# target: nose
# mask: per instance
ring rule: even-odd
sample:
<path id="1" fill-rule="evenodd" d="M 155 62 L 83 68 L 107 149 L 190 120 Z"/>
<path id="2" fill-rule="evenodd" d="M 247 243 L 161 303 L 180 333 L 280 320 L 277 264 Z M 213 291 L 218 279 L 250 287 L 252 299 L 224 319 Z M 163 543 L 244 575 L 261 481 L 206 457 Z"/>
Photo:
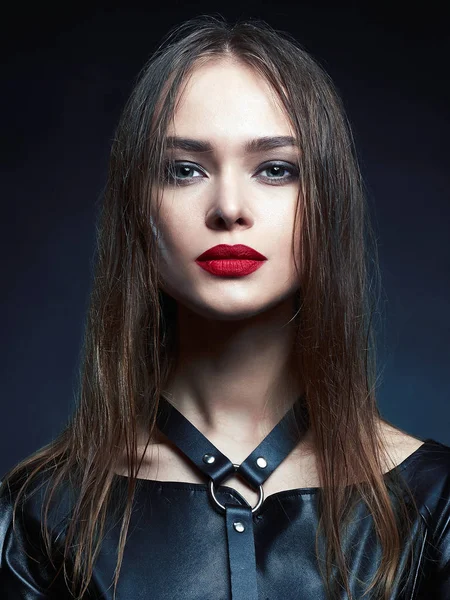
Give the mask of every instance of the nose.
<path id="1" fill-rule="evenodd" d="M 211 200 L 206 218 L 206 225 L 212 229 L 232 229 L 237 227 L 241 229 L 247 229 L 253 225 L 253 218 L 248 201 L 249 190 L 245 188 L 243 181 L 235 174 L 228 172 L 228 175 L 223 173 L 217 177 L 215 184 L 210 188 Z"/>

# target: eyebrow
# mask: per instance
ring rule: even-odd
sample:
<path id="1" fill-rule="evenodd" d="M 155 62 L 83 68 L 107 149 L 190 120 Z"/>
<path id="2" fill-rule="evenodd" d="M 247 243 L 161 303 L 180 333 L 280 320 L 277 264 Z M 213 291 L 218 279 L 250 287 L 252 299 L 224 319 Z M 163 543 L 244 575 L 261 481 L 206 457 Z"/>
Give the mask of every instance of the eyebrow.
<path id="1" fill-rule="evenodd" d="M 294 137 L 290 136 L 265 136 L 246 141 L 244 145 L 244 151 L 247 153 L 254 153 L 266 151 L 288 146 L 292 147 L 296 147 L 297 143 Z M 211 143 L 207 141 L 175 136 L 168 136 L 166 140 L 168 148 L 173 149 L 179 149 L 190 152 L 202 153 L 203 152 L 213 152 L 214 149 Z"/>

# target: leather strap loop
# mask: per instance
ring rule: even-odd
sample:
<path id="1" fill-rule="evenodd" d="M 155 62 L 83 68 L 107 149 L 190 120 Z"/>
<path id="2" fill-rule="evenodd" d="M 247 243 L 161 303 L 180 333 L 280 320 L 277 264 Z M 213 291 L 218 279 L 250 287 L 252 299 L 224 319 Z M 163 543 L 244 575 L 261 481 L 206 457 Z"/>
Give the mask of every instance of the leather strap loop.
<path id="1" fill-rule="evenodd" d="M 261 486 L 271 474 L 288 455 L 298 443 L 298 437 L 294 435 L 289 425 L 291 424 L 293 415 L 292 409 L 290 409 L 281 420 L 269 433 L 255 449 L 241 464 L 237 471 L 242 476 L 255 488 Z M 267 466 L 259 466 L 259 462 L 263 465 L 265 462 Z"/>
<path id="2" fill-rule="evenodd" d="M 226 504 L 225 507 L 227 539 L 229 560 L 231 591 L 232 600 L 258 600 L 257 576 L 254 537 L 251 508 L 235 505 Z"/>
<path id="3" fill-rule="evenodd" d="M 157 426 L 196 466 L 201 471 L 218 485 L 236 472 L 242 476 L 252 487 L 259 488 L 293 449 L 299 440 L 293 427 L 295 420 L 293 408 L 289 409 L 284 416 L 255 449 L 240 465 L 236 470 L 232 462 L 199 431 L 192 423 L 163 397 L 157 417 Z"/>
<path id="4" fill-rule="evenodd" d="M 210 495 L 214 507 L 218 505 L 225 514 L 230 574 L 231 600 L 258 600 L 257 577 L 252 513 L 260 509 L 263 499 L 263 491 L 262 484 L 288 455 L 298 442 L 298 431 L 293 427 L 296 421 L 294 407 L 291 408 L 248 457 L 239 465 L 235 465 L 208 440 L 192 423 L 164 398 L 161 398 L 157 419 L 157 426 L 210 480 L 210 491 L 214 484 L 218 485 L 235 473 L 244 478 L 251 486 L 260 490 L 260 500 L 253 510 L 248 504 L 244 506 L 228 503 L 224 505 L 219 504 L 212 491 Z M 306 405 L 300 403 L 303 419 L 306 414 Z"/>
<path id="5" fill-rule="evenodd" d="M 157 417 L 157 423 L 158 427 L 203 473 L 212 479 L 216 485 L 233 474 L 235 469 L 231 461 L 224 455 L 185 417 L 173 406 L 164 399 L 160 406 Z M 206 457 L 212 457 L 214 460 L 210 463 Z"/>

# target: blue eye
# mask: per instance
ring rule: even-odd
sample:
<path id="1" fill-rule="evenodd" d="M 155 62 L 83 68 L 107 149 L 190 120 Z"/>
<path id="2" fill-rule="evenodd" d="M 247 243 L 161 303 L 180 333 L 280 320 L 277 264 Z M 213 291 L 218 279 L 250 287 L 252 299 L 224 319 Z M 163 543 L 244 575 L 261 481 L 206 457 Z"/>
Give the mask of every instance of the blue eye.
<path id="1" fill-rule="evenodd" d="M 200 172 L 200 169 L 193 165 L 187 163 L 167 162 L 165 166 L 165 179 L 170 183 L 177 183 L 181 181 L 192 179 L 193 178 L 188 176 L 190 172 L 195 171 Z"/>
<path id="2" fill-rule="evenodd" d="M 167 161 L 164 167 L 164 182 L 170 185 L 190 185 L 196 177 L 200 179 L 207 175 L 199 166 L 192 163 L 172 161 Z M 271 185 L 281 185 L 285 183 L 289 183 L 298 178 L 298 168 L 290 163 L 271 162 L 261 166 L 256 173 L 261 173 L 265 171 L 271 173 L 270 175 L 258 176 L 255 178 Z M 201 174 L 200 175 L 192 176 L 193 171 Z"/>
<path id="3" fill-rule="evenodd" d="M 258 171 L 260 173 L 265 171 L 273 173 L 269 176 L 263 176 L 262 179 L 267 180 L 271 180 L 271 182 L 278 182 L 274 185 L 279 185 L 280 183 L 289 182 L 296 178 L 298 175 L 298 171 L 297 167 L 289 164 L 279 163 L 271 163 Z M 287 173 L 288 176 L 279 176 Z"/>

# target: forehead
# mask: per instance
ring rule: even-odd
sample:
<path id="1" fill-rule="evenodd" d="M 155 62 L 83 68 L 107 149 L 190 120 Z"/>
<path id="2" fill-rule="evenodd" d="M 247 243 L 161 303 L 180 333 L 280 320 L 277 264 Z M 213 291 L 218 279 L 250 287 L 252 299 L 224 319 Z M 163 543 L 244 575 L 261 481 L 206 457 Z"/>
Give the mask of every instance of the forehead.
<path id="1" fill-rule="evenodd" d="M 198 134 L 204 136 L 207 132 L 209 137 L 235 137 L 244 138 L 268 135 L 292 135 L 292 129 L 288 118 L 275 91 L 263 77 L 249 66 L 235 60 L 227 59 L 211 60 L 194 68 L 189 77 L 179 92 L 173 118 L 168 129 L 168 135 Z"/>

